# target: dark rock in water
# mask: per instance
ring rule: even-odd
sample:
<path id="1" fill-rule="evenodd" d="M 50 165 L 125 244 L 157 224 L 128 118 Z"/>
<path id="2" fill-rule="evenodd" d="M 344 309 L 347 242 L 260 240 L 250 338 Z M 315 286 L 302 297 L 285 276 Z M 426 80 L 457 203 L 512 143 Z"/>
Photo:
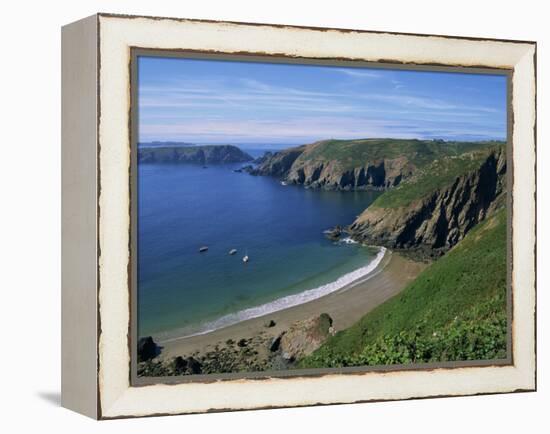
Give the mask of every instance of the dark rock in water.
<path id="1" fill-rule="evenodd" d="M 239 169 L 238 168 L 239 172 L 245 172 L 250 173 L 254 170 L 254 166 L 250 165 L 245 165 Z"/>
<path id="2" fill-rule="evenodd" d="M 187 368 L 190 374 L 200 374 L 202 371 L 202 367 L 201 363 L 192 357 L 187 358 Z"/>
<path id="3" fill-rule="evenodd" d="M 325 232 L 325 236 L 329 239 L 333 241 L 337 241 L 343 233 L 344 232 L 343 228 L 339 225 L 338 225 L 333 228 L 326 231 Z"/>
<path id="4" fill-rule="evenodd" d="M 279 350 L 281 341 L 282 335 L 279 335 L 272 340 L 269 346 L 269 350 L 272 352 L 275 352 Z"/>
<path id="5" fill-rule="evenodd" d="M 271 319 L 271 320 L 266 323 L 265 326 L 266 328 L 270 328 L 275 326 L 276 324 L 276 322 L 275 321 Z"/>
<path id="6" fill-rule="evenodd" d="M 138 345 L 138 360 L 140 362 L 149 360 L 155 357 L 159 354 L 159 348 L 150 335 L 146 337 L 139 338 Z"/>
<path id="7" fill-rule="evenodd" d="M 240 339 L 237 343 L 238 346 L 241 347 L 246 347 L 248 343 L 246 339 L 242 338 L 244 339 Z"/>

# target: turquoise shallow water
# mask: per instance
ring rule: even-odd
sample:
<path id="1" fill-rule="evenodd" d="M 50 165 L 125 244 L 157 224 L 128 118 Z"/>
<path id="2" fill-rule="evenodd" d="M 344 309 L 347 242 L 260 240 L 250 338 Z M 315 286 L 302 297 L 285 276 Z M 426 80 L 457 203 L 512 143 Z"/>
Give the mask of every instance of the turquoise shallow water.
<path id="1" fill-rule="evenodd" d="M 362 273 L 378 254 L 377 250 L 353 244 L 331 242 L 324 237 L 323 231 L 337 224 L 348 224 L 377 197 L 377 192 L 333 192 L 309 190 L 296 186 L 283 186 L 277 179 L 232 172 L 238 165 L 211 165 L 207 169 L 194 165 L 143 164 L 138 168 L 138 332 L 140 336 L 152 334 L 162 338 L 200 333 L 318 297 Z M 210 247 L 206 253 L 197 252 L 202 245 Z M 251 260 L 246 264 L 241 261 L 246 253 Z M 232 256 L 227 253 L 236 248 L 238 253 Z"/>

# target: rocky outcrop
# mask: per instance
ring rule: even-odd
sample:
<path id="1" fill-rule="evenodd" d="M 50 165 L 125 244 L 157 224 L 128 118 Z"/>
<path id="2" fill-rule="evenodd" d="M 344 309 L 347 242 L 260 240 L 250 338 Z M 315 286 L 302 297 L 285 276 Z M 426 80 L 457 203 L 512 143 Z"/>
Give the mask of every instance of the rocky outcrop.
<path id="1" fill-rule="evenodd" d="M 151 360 L 155 357 L 160 353 L 160 349 L 154 341 L 151 336 L 146 336 L 148 337 L 143 337 L 139 339 L 137 349 L 138 360 L 139 362 Z"/>
<path id="2" fill-rule="evenodd" d="M 257 166 L 247 171 L 254 175 L 265 175 L 278 177 L 290 184 L 296 184 L 311 188 L 320 188 L 330 190 L 339 190 L 384 189 L 396 186 L 404 179 L 412 175 L 416 167 L 407 156 L 401 156 L 389 158 L 356 159 L 350 162 L 348 158 L 330 158 L 320 149 L 327 141 L 322 141 L 273 153 L 267 153 L 255 161 Z M 357 144 L 358 148 L 365 145 Z"/>
<path id="3" fill-rule="evenodd" d="M 172 368 L 175 375 L 185 375 L 202 374 L 202 364 L 193 357 L 184 358 L 180 356 L 178 356 L 173 360 L 173 364 Z"/>
<path id="4" fill-rule="evenodd" d="M 477 168 L 459 176 L 450 184 L 443 185 L 407 205 L 394 208 L 372 206 L 366 209 L 349 228 L 350 234 L 354 239 L 371 244 L 381 245 L 391 248 L 425 252 L 429 256 L 439 256 L 460 241 L 470 229 L 494 210 L 505 204 L 506 157 L 504 148 L 499 148 L 489 153 L 482 161 Z"/>
<path id="5" fill-rule="evenodd" d="M 416 167 L 405 157 L 391 158 L 366 161 L 356 167 L 344 169 L 339 161 L 323 161 L 300 159 L 295 162 L 286 176 L 286 182 L 294 184 L 300 184 L 312 188 L 320 188 L 332 190 L 358 190 L 371 188 L 376 189 L 384 189 L 396 186 L 404 179 L 412 175 Z"/>
<path id="6" fill-rule="evenodd" d="M 336 226 L 332 228 L 325 231 L 324 230 L 325 237 L 332 241 L 336 241 L 340 239 L 341 236 L 345 233 L 345 229 L 341 226 L 340 225 L 336 225 Z"/>
<path id="7" fill-rule="evenodd" d="M 456 156 L 473 151 L 498 146 L 503 142 L 446 142 L 439 140 L 375 139 L 340 140 L 330 139 L 273 153 L 267 153 L 254 162 L 255 166 L 246 171 L 255 175 L 267 175 L 277 177 L 289 184 L 303 185 L 308 188 L 320 188 L 330 190 L 361 190 L 368 189 L 385 190 L 399 185 L 436 159 Z"/>
<path id="8" fill-rule="evenodd" d="M 267 151 L 261 156 L 257 158 L 253 161 L 253 163 L 259 165 L 264 163 L 273 157 L 273 152 L 269 151 Z"/>
<path id="9" fill-rule="evenodd" d="M 298 321 L 291 325 L 289 329 L 281 336 L 277 349 L 281 351 L 282 357 L 287 360 L 293 361 L 310 354 L 318 348 L 331 335 L 332 319 L 327 313 L 322 313 L 321 315 L 307 319 L 302 321 Z"/>
<path id="10" fill-rule="evenodd" d="M 289 148 L 275 153 L 267 152 L 264 156 L 257 160 L 260 162 L 257 166 L 250 169 L 249 172 L 253 175 L 261 175 L 274 176 L 284 178 L 289 172 L 296 159 L 304 152 L 306 146 L 298 146 L 300 147 Z"/>
<path id="11" fill-rule="evenodd" d="M 142 164 L 151 163 L 185 163 L 208 164 L 236 163 L 252 161 L 252 157 L 237 147 L 232 145 L 205 145 L 203 146 L 172 146 L 162 147 L 158 146 L 150 147 L 143 147 L 138 149 L 138 162 Z"/>

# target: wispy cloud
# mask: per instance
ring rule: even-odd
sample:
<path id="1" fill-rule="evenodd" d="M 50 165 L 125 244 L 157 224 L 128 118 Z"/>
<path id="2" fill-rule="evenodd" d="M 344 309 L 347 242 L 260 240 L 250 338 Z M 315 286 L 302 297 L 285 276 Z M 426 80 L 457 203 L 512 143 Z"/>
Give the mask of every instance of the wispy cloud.
<path id="1" fill-rule="evenodd" d="M 219 108 L 219 103 L 224 103 L 242 107 L 250 107 L 252 103 L 257 107 L 262 106 L 281 110 L 330 111 L 336 112 L 359 111 L 365 109 L 364 100 L 376 101 L 399 107 L 426 109 L 442 111 L 476 111 L 495 113 L 496 109 L 482 106 L 460 105 L 437 99 L 416 96 L 405 93 L 394 94 L 335 92 L 325 92 L 309 91 L 288 87 L 274 86 L 255 80 L 244 79 L 237 85 L 213 83 L 207 80 L 196 83 L 192 86 L 188 83 L 179 87 L 140 87 L 140 107 L 147 108 Z"/>
<path id="2" fill-rule="evenodd" d="M 376 79 L 381 78 L 382 75 L 380 73 L 370 70 L 366 70 L 350 68 L 346 69 L 334 68 L 333 71 L 343 74 L 349 77 L 364 79 Z"/>
<path id="3" fill-rule="evenodd" d="M 152 140 L 163 135 L 166 139 L 175 140 L 185 138 L 198 142 L 228 141 L 241 142 L 256 142 L 260 139 L 270 141 L 287 141 L 293 143 L 306 143 L 318 140 L 330 138 L 350 139 L 355 138 L 382 137 L 407 138 L 424 138 L 429 139 L 450 136 L 456 137 L 465 134 L 463 126 L 459 123 L 442 126 L 434 122 L 426 121 L 422 122 L 406 123 L 400 120 L 392 120 L 372 119 L 364 117 L 345 118 L 326 116 L 306 117 L 289 120 L 283 123 L 272 120 L 259 120 L 201 119 L 191 123 L 182 122 L 173 124 L 159 123 L 152 123 L 144 125 L 141 132 L 143 140 Z M 499 128 L 481 125 L 467 127 L 467 134 L 480 138 L 501 137 Z"/>
<path id="4" fill-rule="evenodd" d="M 279 65 L 256 70 L 248 64 L 233 66 L 233 73 L 205 61 L 203 74 L 183 69 L 176 73 L 169 69 L 165 70 L 163 76 L 141 74 L 139 90 L 140 124 L 140 140 L 234 141 L 251 140 L 308 141 L 333 137 L 343 138 L 370 137 L 430 137 L 445 138 L 468 137 L 502 137 L 506 132 L 505 98 L 486 97 L 485 87 L 474 80 L 465 84 L 462 76 L 459 86 L 451 80 L 447 86 L 445 80 L 436 87 L 433 81 L 419 81 L 409 75 L 400 76 L 398 71 L 331 67 L 278 70 Z M 338 80 L 333 73 L 342 77 Z M 469 86 L 473 91 L 463 89 Z"/>
<path id="5" fill-rule="evenodd" d="M 406 87 L 402 82 L 398 80 L 392 79 L 391 81 L 394 90 L 398 90 Z"/>

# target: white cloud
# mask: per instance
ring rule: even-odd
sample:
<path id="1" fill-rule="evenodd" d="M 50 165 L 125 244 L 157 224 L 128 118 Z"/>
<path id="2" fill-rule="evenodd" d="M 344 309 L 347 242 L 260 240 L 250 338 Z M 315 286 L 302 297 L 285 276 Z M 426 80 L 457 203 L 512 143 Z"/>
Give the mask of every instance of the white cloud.
<path id="1" fill-rule="evenodd" d="M 364 79 L 376 79 L 381 78 L 381 74 L 374 71 L 356 68 L 342 69 L 338 68 L 334 68 L 333 71 L 344 74 L 349 77 Z"/>
<path id="2" fill-rule="evenodd" d="M 213 77 L 171 80 L 164 85 L 144 85 L 139 88 L 140 102 L 140 140 L 163 139 L 197 141 L 279 139 L 283 138 L 294 142 L 328 138 L 387 137 L 405 138 L 426 136 L 428 130 L 430 137 L 454 134 L 496 135 L 505 128 L 499 122 L 504 122 L 504 115 L 500 121 L 492 115 L 501 111 L 488 107 L 462 104 L 446 99 L 439 99 L 403 91 L 404 85 L 401 81 L 393 79 L 385 82 L 391 88 L 386 92 L 357 92 L 356 88 L 346 91 L 342 88 L 337 92 L 290 87 L 270 84 L 257 79 L 240 78 L 232 80 Z M 357 69 L 342 69 L 336 68 L 332 70 L 354 78 L 380 78 L 381 73 Z"/>

